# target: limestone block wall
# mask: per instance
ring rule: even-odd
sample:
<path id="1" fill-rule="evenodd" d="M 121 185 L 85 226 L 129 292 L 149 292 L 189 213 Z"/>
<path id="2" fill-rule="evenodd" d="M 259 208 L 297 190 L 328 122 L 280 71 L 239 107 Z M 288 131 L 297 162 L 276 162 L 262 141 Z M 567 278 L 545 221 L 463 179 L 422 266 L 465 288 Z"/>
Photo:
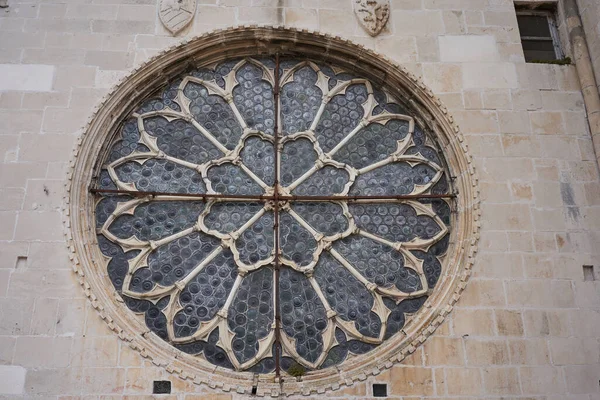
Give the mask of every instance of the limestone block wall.
<path id="1" fill-rule="evenodd" d="M 480 243 L 472 277 L 459 303 L 439 329 L 403 363 L 355 385 L 311 398 L 370 398 L 373 383 L 388 383 L 389 399 L 481 399 L 590 400 L 600 398 L 600 282 L 584 280 L 583 265 L 593 265 L 600 281 L 600 183 L 575 67 L 524 63 L 512 0 L 391 0 L 391 17 L 382 34 L 372 39 L 358 24 L 350 0 L 199 0 L 194 22 L 174 39 L 157 19 L 157 0 L 9 0 L 9 8 L 0 10 L 0 399 L 152 399 L 152 380 L 171 379 L 174 393 L 156 398 L 187 400 L 240 400 L 240 395 L 215 391 L 175 377 L 148 362 L 119 339 L 95 313 L 73 275 L 63 235 L 61 206 L 67 167 L 76 138 L 96 103 L 120 77 L 147 58 L 181 39 L 218 28 L 244 24 L 268 24 L 304 28 L 338 35 L 379 51 L 419 75 L 451 111 L 466 138 L 479 175 L 483 211 Z M 598 26 L 598 13 L 586 12 L 583 16 L 586 26 Z M 588 37 L 590 45 L 597 64 L 599 41 Z M 592 10 L 597 2 L 581 0 L 581 10 Z"/>

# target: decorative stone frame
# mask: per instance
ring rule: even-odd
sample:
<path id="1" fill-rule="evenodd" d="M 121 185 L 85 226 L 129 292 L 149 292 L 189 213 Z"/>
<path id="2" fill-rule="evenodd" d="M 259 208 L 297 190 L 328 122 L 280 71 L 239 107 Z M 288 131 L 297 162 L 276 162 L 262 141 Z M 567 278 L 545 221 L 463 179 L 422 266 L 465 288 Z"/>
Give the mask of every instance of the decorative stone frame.
<path id="1" fill-rule="evenodd" d="M 462 135 L 444 106 L 418 78 L 404 68 L 364 47 L 340 38 L 309 31 L 274 27 L 245 26 L 211 32 L 182 42 L 163 51 L 136 68 L 110 91 L 94 111 L 76 147 L 68 176 L 65 210 L 66 236 L 75 272 L 82 287 L 103 320 L 132 348 L 149 360 L 184 379 L 211 387 L 243 394 L 251 392 L 255 373 L 238 372 L 217 367 L 178 350 L 149 331 L 143 323 L 136 319 L 117 294 L 106 273 L 96 263 L 102 256 L 97 245 L 95 232 L 89 228 L 94 226 L 94 196 L 88 191 L 104 146 L 115 134 L 119 123 L 141 101 L 191 65 L 214 63 L 229 58 L 276 53 L 293 54 L 334 63 L 361 74 L 375 83 L 385 83 L 386 89 L 412 106 L 419 115 L 414 116 L 418 122 L 435 132 L 440 148 L 444 153 L 453 182 L 452 187 L 457 194 L 452 215 L 450 245 L 441 275 L 435 289 L 422 308 L 407 321 L 403 329 L 370 353 L 347 360 L 340 366 L 309 372 L 300 379 L 288 377 L 281 383 L 274 382 L 274 374 L 258 375 L 257 396 L 308 395 L 351 385 L 358 380 L 365 380 L 368 375 L 376 375 L 413 353 L 442 322 L 458 299 L 469 277 L 479 236 L 479 194 L 475 170 Z"/>

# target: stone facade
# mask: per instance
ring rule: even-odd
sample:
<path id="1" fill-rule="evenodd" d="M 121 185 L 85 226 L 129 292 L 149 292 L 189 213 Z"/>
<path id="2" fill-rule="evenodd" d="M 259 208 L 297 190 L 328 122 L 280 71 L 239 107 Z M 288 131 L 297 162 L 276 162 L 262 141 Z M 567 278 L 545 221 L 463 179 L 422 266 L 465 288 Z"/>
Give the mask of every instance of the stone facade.
<path id="1" fill-rule="evenodd" d="M 364 380 L 314 397 L 370 398 L 373 383 L 388 383 L 389 399 L 445 398 L 484 399 L 599 399 L 600 359 L 598 336 L 600 325 L 600 289 L 598 281 L 584 280 L 583 265 L 593 265 L 600 280 L 600 180 L 575 67 L 524 63 L 513 5 L 511 0 L 391 0 L 391 16 L 383 32 L 374 39 L 358 25 L 349 0 L 291 1 L 223 0 L 199 1 L 194 21 L 175 38 L 159 23 L 156 1 L 20 2 L 9 0 L 9 8 L 0 10 L 0 226 L 0 399 L 152 399 L 152 380 L 171 379 L 174 394 L 157 398 L 186 399 L 241 399 L 249 396 L 215 390 L 178 378 L 142 357 L 124 342 L 101 319 L 79 285 L 65 244 L 62 208 L 67 172 L 73 149 L 85 123 L 100 100 L 130 69 L 183 38 L 234 25 L 264 24 L 303 28 L 341 36 L 382 54 L 421 77 L 459 124 L 478 172 L 482 214 L 479 249 L 465 292 L 445 321 L 428 340 L 403 361 Z M 598 75 L 597 19 L 593 20 L 594 1 L 579 1 L 592 55 Z M 560 31 L 567 50 L 567 32 Z"/>

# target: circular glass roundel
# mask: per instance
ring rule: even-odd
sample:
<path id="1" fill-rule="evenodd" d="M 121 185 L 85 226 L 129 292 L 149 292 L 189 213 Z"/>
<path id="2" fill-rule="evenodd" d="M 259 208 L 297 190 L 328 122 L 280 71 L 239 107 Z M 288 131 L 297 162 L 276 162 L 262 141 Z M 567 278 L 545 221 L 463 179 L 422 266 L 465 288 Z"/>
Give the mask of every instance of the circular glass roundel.
<path id="1" fill-rule="evenodd" d="M 372 82 L 331 64 L 281 57 L 235 59 L 184 73 L 128 114 L 106 151 L 92 189 L 96 194 L 95 219 L 98 245 L 105 258 L 104 270 L 127 307 L 146 323 L 148 330 L 179 350 L 220 367 L 258 373 L 321 369 L 341 364 L 353 356 L 368 353 L 398 333 L 432 293 L 442 273 L 442 262 L 448 248 L 451 217 L 449 175 L 434 139 L 409 107 Z"/>

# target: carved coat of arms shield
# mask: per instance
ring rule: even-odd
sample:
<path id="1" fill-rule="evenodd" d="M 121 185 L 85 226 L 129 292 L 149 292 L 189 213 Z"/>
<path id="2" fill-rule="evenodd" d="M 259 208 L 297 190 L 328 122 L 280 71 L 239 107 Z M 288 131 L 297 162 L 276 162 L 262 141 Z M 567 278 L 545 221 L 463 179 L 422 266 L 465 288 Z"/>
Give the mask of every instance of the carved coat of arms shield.
<path id="1" fill-rule="evenodd" d="M 368 33 L 372 36 L 378 35 L 385 26 L 389 18 L 390 10 L 390 5 L 389 0 L 354 0 L 353 5 L 355 14 L 358 18 L 359 22 Z"/>
<path id="2" fill-rule="evenodd" d="M 180 31 L 191 22 L 195 14 L 196 8 L 196 0 L 160 0 L 159 7 L 159 17 L 164 26 L 174 35 Z"/>

